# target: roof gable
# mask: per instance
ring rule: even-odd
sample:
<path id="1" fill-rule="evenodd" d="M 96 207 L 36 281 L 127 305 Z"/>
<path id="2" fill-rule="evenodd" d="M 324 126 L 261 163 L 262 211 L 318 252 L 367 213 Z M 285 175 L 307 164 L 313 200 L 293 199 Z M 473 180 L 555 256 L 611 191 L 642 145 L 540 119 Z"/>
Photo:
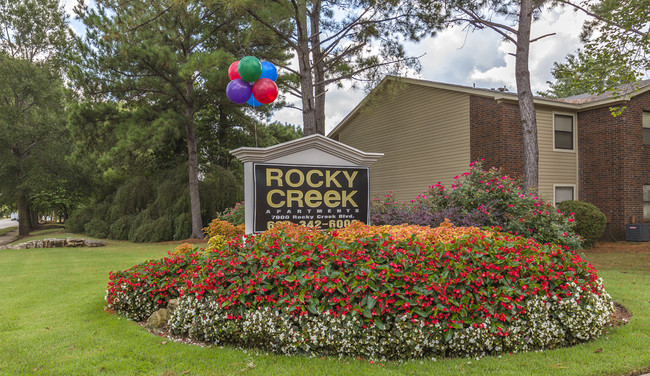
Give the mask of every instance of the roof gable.
<path id="1" fill-rule="evenodd" d="M 315 134 L 280 144 L 264 148 L 241 147 L 230 152 L 242 162 L 289 163 L 299 160 L 301 164 L 332 165 L 341 166 L 370 166 L 384 155 L 381 153 L 367 153 L 319 134 Z"/>

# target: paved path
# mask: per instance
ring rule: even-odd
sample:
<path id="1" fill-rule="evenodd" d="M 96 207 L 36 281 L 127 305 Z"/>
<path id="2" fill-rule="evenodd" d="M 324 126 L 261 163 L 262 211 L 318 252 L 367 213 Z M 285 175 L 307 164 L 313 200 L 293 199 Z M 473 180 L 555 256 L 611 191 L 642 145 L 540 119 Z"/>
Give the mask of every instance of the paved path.
<path id="1" fill-rule="evenodd" d="M 0 229 L 6 228 L 9 227 L 17 227 L 18 225 L 18 223 L 19 222 L 8 219 L 0 219 Z"/>
<path id="2" fill-rule="evenodd" d="M 6 245 L 15 241 L 18 237 L 18 222 L 7 219 L 0 219 L 0 229 L 11 227 L 15 227 L 17 228 L 5 234 L 0 236 L 0 246 Z"/>

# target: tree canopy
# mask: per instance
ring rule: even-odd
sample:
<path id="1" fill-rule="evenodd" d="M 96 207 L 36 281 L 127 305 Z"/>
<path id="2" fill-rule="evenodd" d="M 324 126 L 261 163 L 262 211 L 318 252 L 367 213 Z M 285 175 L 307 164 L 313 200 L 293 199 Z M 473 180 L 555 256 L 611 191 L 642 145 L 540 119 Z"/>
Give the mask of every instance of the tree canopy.
<path id="1" fill-rule="evenodd" d="M 643 78 L 650 69 L 650 5 L 647 0 L 601 0 L 585 1 L 557 0 L 557 3 L 571 7 L 590 16 L 584 25 L 581 38 L 585 46 L 575 54 L 568 54 L 566 63 L 556 63 L 553 68 L 553 73 L 556 83 L 552 84 L 548 95 L 555 95 L 580 92 L 584 93 L 601 94 L 607 91 L 615 91 L 620 85 L 634 82 Z"/>
<path id="2" fill-rule="evenodd" d="M 46 64 L 34 63 L 0 54 L 0 191 L 16 200 L 20 218 L 19 226 L 21 235 L 27 235 L 34 224 L 30 220 L 34 213 L 30 209 L 31 196 L 55 182 L 56 172 L 60 172 L 64 159 L 69 137 L 65 125 L 64 89 L 62 81 L 56 70 Z"/>
<path id="3" fill-rule="evenodd" d="M 537 93 L 543 96 L 553 98 L 563 98 L 586 93 L 599 93 L 606 88 L 614 88 L 624 84 L 632 83 L 636 80 L 636 76 L 633 72 L 623 75 L 619 75 L 622 67 L 611 61 L 603 61 L 583 51 L 579 50 L 576 54 L 568 54 L 565 62 L 554 62 L 551 72 L 554 78 L 554 82 L 548 82 L 549 90 Z"/>
<path id="4" fill-rule="evenodd" d="M 70 41 L 71 33 L 67 25 L 67 17 L 58 0 L 23 0 L 19 1 L 9 0 L 0 0 L 0 50 L 12 58 L 23 59 L 30 62 L 43 61 L 53 61 L 60 57 Z"/>
<path id="5" fill-rule="evenodd" d="M 418 57 L 408 57 L 403 46 L 404 40 L 417 41 L 424 36 L 433 34 L 441 21 L 439 11 L 443 5 L 439 2 L 428 0 L 419 1 L 365 0 L 336 1 L 326 0 L 296 0 L 263 2 L 247 0 L 238 0 L 233 3 L 246 11 L 273 34 L 282 39 L 295 55 L 298 65 L 297 70 L 284 64 L 283 68 L 293 74 L 287 84 L 289 93 L 300 99 L 305 134 L 325 133 L 325 111 L 327 87 L 331 85 L 341 86 L 344 81 L 363 82 L 375 84 L 387 73 L 397 74 L 407 69 L 420 70 Z"/>
<path id="6" fill-rule="evenodd" d="M 9 198 L 16 200 L 19 217 L 19 233 L 27 236 L 35 218 L 35 211 L 31 207 L 34 195 L 48 188 L 57 181 L 57 174 L 63 170 L 65 151 L 69 145 L 67 132 L 65 128 L 65 93 L 59 64 L 62 53 L 67 47 L 70 35 L 66 22 L 66 17 L 57 0 L 27 0 L 19 2 L 0 0 L 0 190 L 5 200 Z"/>
<path id="7" fill-rule="evenodd" d="M 87 28 L 85 40 L 78 39 L 74 69 L 71 76 L 83 89 L 84 97 L 94 104 L 86 105 L 101 110 L 99 115 L 115 114 L 116 119 L 103 119 L 95 124 L 121 133 L 106 136 L 120 138 L 110 147 L 125 152 L 134 158 L 144 158 L 143 154 L 178 152 L 172 144 L 165 146 L 164 140 L 181 137 L 185 140 L 192 223 L 192 237 L 202 237 L 201 207 L 199 197 L 199 152 L 196 123 L 198 114 L 209 106 L 219 106 L 223 111 L 227 106 L 234 113 L 241 113 L 242 109 L 224 101 L 228 65 L 243 52 L 282 62 L 286 59 L 282 45 L 256 32 L 256 25 L 219 2 L 202 0 L 189 0 L 169 2 L 160 0 L 148 2 L 108 0 L 97 4 L 96 8 L 78 6 L 74 9 Z M 166 150 L 155 149 L 154 144 Z"/>

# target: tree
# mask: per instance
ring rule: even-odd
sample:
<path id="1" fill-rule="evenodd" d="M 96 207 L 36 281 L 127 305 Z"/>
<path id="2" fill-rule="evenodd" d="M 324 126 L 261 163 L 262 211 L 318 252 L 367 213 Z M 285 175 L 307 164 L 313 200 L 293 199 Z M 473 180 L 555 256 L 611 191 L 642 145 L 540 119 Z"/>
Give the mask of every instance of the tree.
<path id="1" fill-rule="evenodd" d="M 72 77 L 84 90 L 84 97 L 100 105 L 108 101 L 119 103 L 120 109 L 133 112 L 129 118 L 141 116 L 143 129 L 128 128 L 132 135 L 139 132 L 139 138 L 159 139 L 169 132 L 181 134 L 186 142 L 189 192 L 191 205 L 192 238 L 202 237 L 202 226 L 199 190 L 199 161 L 196 130 L 196 116 L 204 108 L 218 101 L 217 97 L 224 97 L 227 80 L 227 67 L 234 59 L 233 54 L 240 54 L 246 45 L 248 54 L 259 53 L 258 58 L 266 57 L 282 62 L 286 57 L 277 42 L 256 32 L 256 25 L 227 9 L 218 2 L 203 0 L 186 0 L 169 2 L 162 0 L 148 2 L 109 0 L 98 3 L 93 9 L 80 5 L 74 9 L 87 27 L 86 41 L 78 40 L 78 52 Z"/>
<path id="2" fill-rule="evenodd" d="M 68 45 L 70 38 L 70 31 L 67 26 L 67 18 L 63 9 L 59 4 L 58 0 L 23 0 L 19 1 L 7 0 L 0 0 L 0 51 L 13 58 L 26 60 L 30 62 L 43 61 L 56 62 L 61 56 L 61 51 Z"/>
<path id="3" fill-rule="evenodd" d="M 517 88 L 518 101 L 523 137 L 523 185 L 527 188 L 536 188 L 538 184 L 538 150 L 536 113 L 530 81 L 529 60 L 530 46 L 533 42 L 542 38 L 546 35 L 531 39 L 531 27 L 534 13 L 540 10 L 542 3 L 531 0 L 509 1 L 471 1 L 460 0 L 449 3 L 447 14 L 448 24 L 466 24 L 478 29 L 488 28 L 494 30 L 507 40 L 513 43 L 516 47 L 515 60 L 515 76 Z M 493 14 L 517 19 L 517 25 L 513 26 L 493 20 Z"/>
<path id="4" fill-rule="evenodd" d="M 12 58 L 5 55 L 0 55 L 0 162 L 0 190 L 16 200 L 19 214 L 19 233 L 23 236 L 28 235 L 31 227 L 36 224 L 31 222 L 34 212 L 30 208 L 30 197 L 35 191 L 48 185 L 44 177 L 57 171 L 57 163 L 62 162 L 65 156 L 65 147 L 68 137 L 65 126 L 64 90 L 61 78 L 56 70 L 46 64 L 33 63 L 26 60 Z"/>
<path id="5" fill-rule="evenodd" d="M 56 0 L 26 0 L 18 2 L 7 0 L 0 0 L 0 162 L 0 191 L 16 200 L 19 213 L 19 235 L 27 235 L 32 225 L 33 212 L 30 208 L 30 197 L 42 177 L 52 171 L 48 168 L 64 157 L 54 144 L 65 139 L 64 91 L 59 69 L 60 56 L 69 39 L 65 13 Z"/>
<path id="6" fill-rule="evenodd" d="M 585 25 L 582 38 L 589 41 L 586 46 L 587 55 L 583 56 L 578 55 L 578 60 L 584 60 L 587 64 L 581 70 L 587 70 L 593 64 L 607 75 L 589 74 L 585 80 L 593 92 L 600 93 L 618 83 L 631 82 L 649 67 L 648 61 L 649 11 L 647 0 L 586 0 L 580 3 L 569 0 L 555 0 L 549 3 L 542 1 L 525 0 L 515 1 L 478 1 L 456 0 L 448 4 L 448 20 L 452 23 L 468 24 L 477 28 L 488 28 L 493 29 L 516 46 L 516 60 L 515 73 L 519 107 L 523 133 L 523 183 L 526 188 L 536 188 L 538 180 L 538 154 L 536 117 L 530 81 L 530 75 L 528 64 L 530 45 L 535 41 L 554 34 L 543 35 L 532 39 L 530 32 L 535 13 L 540 11 L 544 5 L 556 6 L 561 4 L 587 13 L 592 18 Z M 509 17 L 518 17 L 516 27 L 492 19 L 493 14 Z M 557 74 L 573 74 L 564 71 L 564 66 L 559 66 Z"/>
<path id="7" fill-rule="evenodd" d="M 442 3 L 428 0 L 418 2 L 386 0 L 292 0 L 263 2 L 248 0 L 240 0 L 236 3 L 283 40 L 293 51 L 298 62 L 297 70 L 286 65 L 282 67 L 292 73 L 294 78 L 289 84 L 289 92 L 301 100 L 305 136 L 317 133 L 325 134 L 325 99 L 328 85 L 335 84 L 341 86 L 344 80 L 366 81 L 375 83 L 390 71 L 395 74 L 404 68 L 420 69 L 418 58 L 407 57 L 402 44 L 403 40 L 417 41 L 440 25 L 439 12 Z"/>
<path id="8" fill-rule="evenodd" d="M 555 62 L 551 71 L 555 81 L 549 83 L 549 90 L 537 94 L 551 98 L 565 98 L 571 96 L 587 93 L 596 93 L 600 92 L 605 88 L 613 88 L 624 84 L 628 84 L 635 81 L 635 74 L 631 72 L 621 75 L 621 66 L 616 63 L 611 61 L 598 59 L 583 51 L 578 50 L 577 54 L 568 54 L 566 58 L 566 62 L 559 63 Z"/>
<path id="9" fill-rule="evenodd" d="M 87 166 L 91 173 L 87 175 L 96 177 L 98 184 L 91 200 L 72 216 L 66 223 L 68 229 L 94 236 L 133 241 L 161 241 L 185 239 L 191 235 L 191 224 L 187 178 L 183 178 L 185 140 L 172 128 L 159 128 L 156 137 L 148 138 L 148 131 L 142 132 L 156 115 L 157 111 L 148 107 L 132 108 L 113 103 L 83 103 L 73 107 L 69 120 L 69 127 L 76 140 L 74 158 Z M 246 115 L 240 106 L 208 106 L 199 111 L 195 121 L 201 171 L 200 187 L 202 216 L 203 222 L 212 219 L 215 214 L 243 199 L 243 166 L 230 155 L 229 151 L 240 146 L 269 146 L 281 141 L 298 138 L 300 134 L 294 127 L 271 124 L 267 126 Z"/>
<path id="10" fill-rule="evenodd" d="M 207 107 L 197 114 L 197 134 L 202 146 L 201 163 L 206 166 L 219 166 L 226 169 L 231 169 L 234 158 L 229 151 L 243 146 L 256 147 L 266 147 L 299 138 L 303 136 L 302 129 L 289 125 L 285 125 L 275 122 L 266 125 L 263 118 L 268 114 L 259 109 L 255 111 L 258 116 L 253 116 L 243 111 L 236 111 L 239 107 L 223 103 Z M 226 98 L 225 102 L 229 102 Z"/>
<path id="11" fill-rule="evenodd" d="M 635 82 L 647 74 L 650 67 L 650 7 L 647 0 L 596 0 L 579 2 L 570 0 L 555 0 L 560 4 L 571 7 L 590 16 L 583 26 L 583 31 L 581 38 L 585 44 L 583 51 L 579 51 L 576 59 L 568 59 L 567 73 L 575 72 L 580 77 L 579 81 L 571 81 L 572 86 L 580 85 L 582 91 L 594 94 L 601 94 L 607 91 L 616 92 L 618 85 Z"/>

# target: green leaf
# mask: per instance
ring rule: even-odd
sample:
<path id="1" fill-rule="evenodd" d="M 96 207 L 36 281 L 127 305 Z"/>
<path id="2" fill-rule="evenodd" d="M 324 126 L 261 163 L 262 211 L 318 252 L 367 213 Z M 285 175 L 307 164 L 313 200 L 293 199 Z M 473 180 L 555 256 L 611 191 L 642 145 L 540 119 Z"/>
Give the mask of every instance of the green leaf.
<path id="1" fill-rule="evenodd" d="M 451 341 L 453 333 L 451 329 L 448 329 L 444 336 L 445 342 L 449 343 Z"/>
<path id="2" fill-rule="evenodd" d="M 307 306 L 307 310 L 311 313 L 318 315 L 323 311 L 319 311 L 317 307 L 312 303 Z"/>
<path id="3" fill-rule="evenodd" d="M 376 300 L 370 296 L 368 296 L 367 299 L 367 305 L 368 309 L 372 310 L 376 305 L 377 301 L 378 300 Z"/>
<path id="4" fill-rule="evenodd" d="M 413 312 L 419 316 L 423 318 L 430 317 L 428 316 L 432 313 L 430 312 L 426 312 L 420 309 L 415 309 Z"/>

